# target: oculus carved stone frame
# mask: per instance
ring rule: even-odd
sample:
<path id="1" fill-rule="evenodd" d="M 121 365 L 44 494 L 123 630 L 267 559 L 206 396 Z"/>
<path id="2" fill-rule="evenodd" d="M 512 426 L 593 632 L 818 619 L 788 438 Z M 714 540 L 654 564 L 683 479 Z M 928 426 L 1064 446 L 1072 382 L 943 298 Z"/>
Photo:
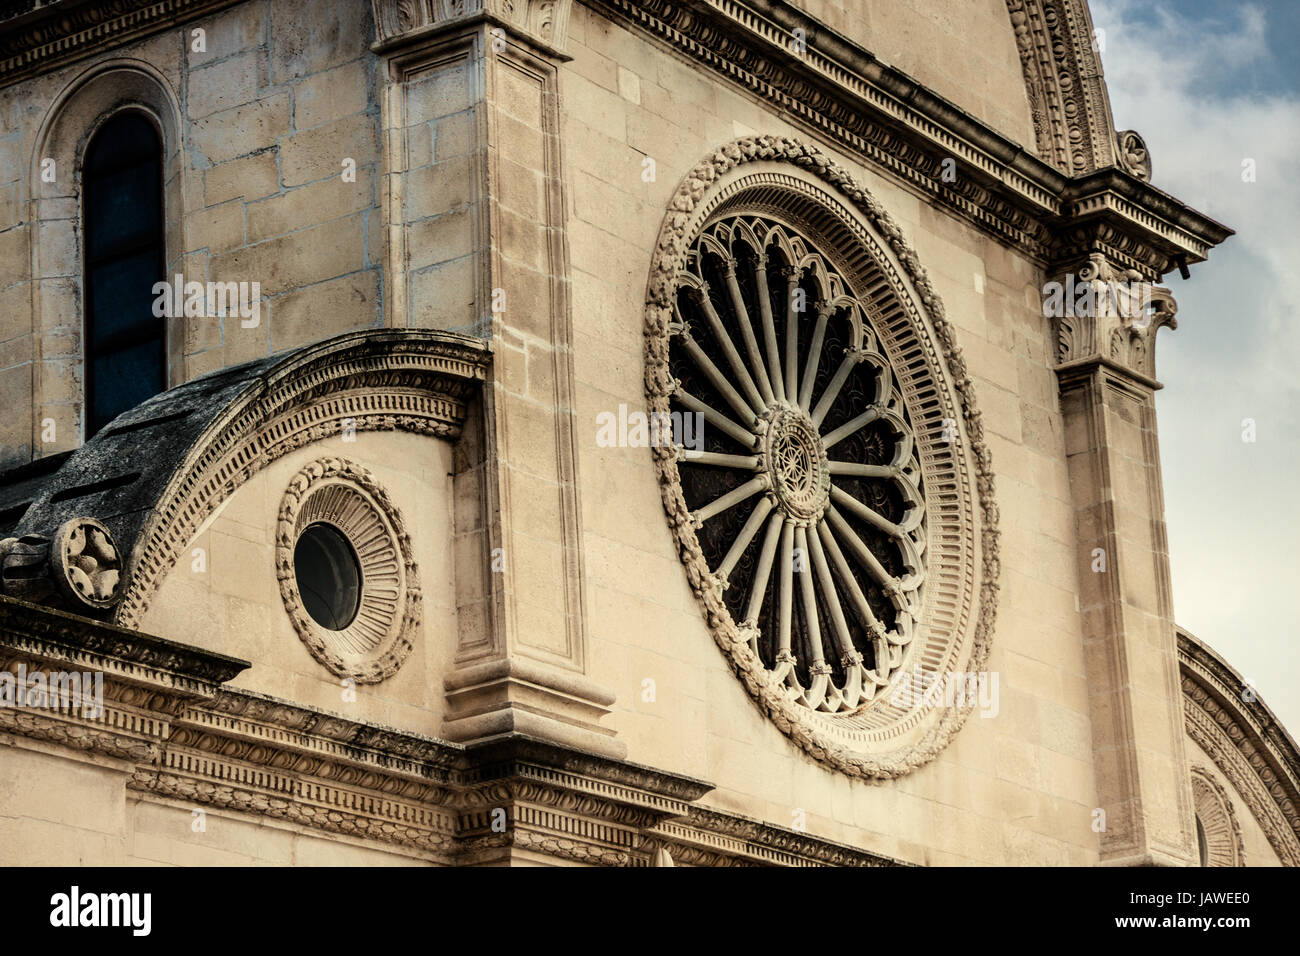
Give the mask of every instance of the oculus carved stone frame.
<path id="1" fill-rule="evenodd" d="M 930 281 L 898 227 L 876 200 L 817 149 L 789 138 L 764 136 L 733 141 L 691 172 L 676 194 L 659 239 L 648 292 L 646 320 L 647 395 L 652 414 L 681 425 L 652 448 L 662 496 L 682 561 L 712 633 L 752 697 L 807 753 L 830 766 L 858 776 L 890 778 L 935 757 L 968 716 L 990 645 L 997 591 L 997 519 L 990 459 L 963 359 Z"/>
<path id="2" fill-rule="evenodd" d="M 332 673 L 363 683 L 378 683 L 395 673 L 410 653 L 421 620 L 421 595 L 417 568 L 402 517 L 384 489 L 367 469 L 342 459 L 324 457 L 304 467 L 291 481 L 279 509 L 276 544 L 276 565 L 282 598 L 295 630 L 313 657 Z M 301 557 L 300 542 L 313 530 L 323 526 L 348 541 L 359 572 L 360 586 L 354 609 L 338 627 L 325 627 L 304 601 L 295 560 Z"/>

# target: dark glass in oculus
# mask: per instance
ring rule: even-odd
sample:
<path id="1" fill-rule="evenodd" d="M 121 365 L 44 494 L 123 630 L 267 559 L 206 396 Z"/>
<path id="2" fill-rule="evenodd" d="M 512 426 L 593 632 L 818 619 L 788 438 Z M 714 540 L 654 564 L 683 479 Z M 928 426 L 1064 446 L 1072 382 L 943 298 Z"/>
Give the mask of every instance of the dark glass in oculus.
<path id="1" fill-rule="evenodd" d="M 304 529 L 297 541 L 294 554 L 295 577 L 304 607 L 317 623 L 330 630 L 343 630 L 353 621 L 359 608 L 362 580 L 361 568 L 353 547 L 341 530 L 326 522 L 316 522 Z"/>

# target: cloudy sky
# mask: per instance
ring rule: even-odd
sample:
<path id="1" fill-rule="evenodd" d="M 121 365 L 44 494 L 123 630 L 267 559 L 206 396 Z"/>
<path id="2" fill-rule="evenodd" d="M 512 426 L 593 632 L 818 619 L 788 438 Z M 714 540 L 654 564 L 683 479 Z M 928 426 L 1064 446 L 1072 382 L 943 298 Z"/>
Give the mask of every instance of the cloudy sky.
<path id="1" fill-rule="evenodd" d="M 1293 47 L 1300 32 L 1300 4 L 1292 0 L 1234 3 L 1203 0 L 1091 0 L 1094 25 L 1104 32 L 1102 59 L 1117 129 L 1136 129 L 1146 140 L 1153 163 L 1153 184 L 1237 231 L 1183 282 L 1175 272 L 1164 280 L 1179 302 L 1179 329 L 1161 331 L 1156 351 L 1157 376 L 1165 385 L 1157 400 L 1176 620 L 1218 651 L 1256 688 L 1293 735 L 1300 739 L 1300 414 L 1300 64 Z M 1243 441 L 1245 419 L 1254 421 L 1255 442 Z M 1254 160 L 1254 182 L 1243 181 L 1244 161 Z"/>

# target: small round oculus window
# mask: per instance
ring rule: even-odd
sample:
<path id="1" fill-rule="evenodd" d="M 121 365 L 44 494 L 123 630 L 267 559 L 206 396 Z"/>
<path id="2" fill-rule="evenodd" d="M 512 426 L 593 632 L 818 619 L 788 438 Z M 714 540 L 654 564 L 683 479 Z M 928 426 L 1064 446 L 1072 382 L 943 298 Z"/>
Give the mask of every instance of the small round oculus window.
<path id="1" fill-rule="evenodd" d="M 318 522 L 308 526 L 299 537 L 294 552 L 295 577 L 303 604 L 310 616 L 320 625 L 333 631 L 341 631 L 355 619 L 359 604 L 362 582 L 362 572 L 353 547 L 341 531 L 329 523 Z"/>
<path id="2" fill-rule="evenodd" d="M 343 459 L 324 458 L 307 465 L 292 479 L 281 503 L 277 533 L 276 563 L 282 598 L 297 635 L 315 659 L 334 674 L 364 683 L 376 683 L 395 673 L 412 650 L 421 615 L 421 597 L 417 569 L 403 518 L 384 488 L 366 468 Z"/>

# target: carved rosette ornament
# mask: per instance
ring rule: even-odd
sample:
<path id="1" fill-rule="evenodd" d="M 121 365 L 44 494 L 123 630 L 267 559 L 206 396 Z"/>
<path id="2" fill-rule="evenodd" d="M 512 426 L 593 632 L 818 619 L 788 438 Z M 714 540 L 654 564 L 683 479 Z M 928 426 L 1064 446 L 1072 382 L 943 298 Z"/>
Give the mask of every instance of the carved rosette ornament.
<path id="1" fill-rule="evenodd" d="M 387 493 L 370 472 L 356 463 L 325 457 L 304 467 L 289 484 L 280 507 L 276 540 L 276 567 L 282 598 L 297 633 L 313 657 L 334 674 L 364 683 L 378 683 L 395 673 L 409 655 L 421 621 L 421 596 L 418 572 L 403 519 Z M 332 629 L 322 626 L 306 609 L 295 571 L 295 546 L 305 529 L 322 522 L 342 533 L 350 543 L 359 565 L 361 584 L 356 612 L 343 628 Z"/>
<path id="2" fill-rule="evenodd" d="M 1137 178 L 1145 182 L 1150 182 L 1152 170 L 1150 156 L 1144 140 L 1135 130 L 1117 132 L 1118 154 L 1124 168 Z"/>
<path id="3" fill-rule="evenodd" d="M 953 672 L 977 673 L 988 656 L 997 592 L 997 516 L 989 457 L 965 366 L 937 295 L 898 226 L 865 190 L 817 149 L 789 138 L 765 136 L 733 141 L 691 172 L 673 199 L 652 269 L 646 317 L 647 395 L 652 413 L 674 423 L 674 441 L 661 440 L 653 450 L 670 528 L 712 634 L 758 705 L 809 755 L 839 770 L 863 777 L 896 777 L 935 757 L 968 716 L 971 703 L 919 693 Z"/>
<path id="4" fill-rule="evenodd" d="M 78 517 L 63 523 L 52 536 L 30 535 L 0 540 L 0 592 L 35 603 L 49 603 L 51 599 L 63 607 L 83 614 L 104 611 L 119 601 L 123 593 L 123 559 L 108 528 L 91 517 Z"/>

